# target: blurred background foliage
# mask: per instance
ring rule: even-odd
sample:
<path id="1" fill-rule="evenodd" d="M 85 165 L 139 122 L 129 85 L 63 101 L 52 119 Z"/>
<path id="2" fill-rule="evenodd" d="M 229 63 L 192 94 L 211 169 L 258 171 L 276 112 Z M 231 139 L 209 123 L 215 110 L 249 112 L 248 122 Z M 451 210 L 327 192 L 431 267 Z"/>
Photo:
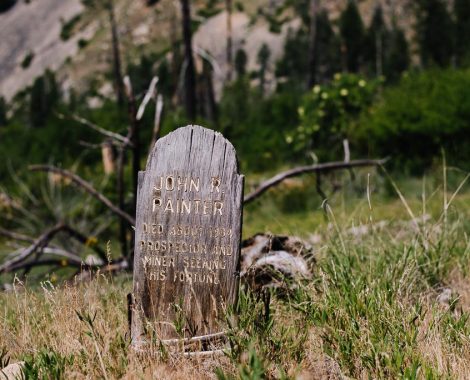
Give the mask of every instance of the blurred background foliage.
<path id="1" fill-rule="evenodd" d="M 272 70 L 276 85 L 268 91 L 266 84 L 270 53 L 269 45 L 263 45 L 256 54 L 257 70 L 249 70 L 247 52 L 241 48 L 233 52 L 234 72 L 231 80 L 225 83 L 220 100 L 208 111 L 205 103 L 199 105 L 196 120 L 189 120 L 181 102 L 178 74 L 181 70 L 183 42 L 175 36 L 174 44 L 153 52 L 143 52 L 135 59 L 128 59 L 124 70 L 129 76 L 140 101 L 153 75 L 159 76 L 158 90 L 163 95 L 165 106 L 162 135 L 191 121 L 221 131 L 236 147 L 243 171 L 254 173 L 296 164 L 311 163 L 313 158 L 322 161 L 343 159 L 342 139 L 349 139 L 352 158 L 392 156 L 391 167 L 417 175 L 429 168 L 444 149 L 450 162 L 460 165 L 465 170 L 469 168 L 470 112 L 470 51 L 469 0 L 456 0 L 452 6 L 441 0 L 413 2 L 415 21 L 412 41 L 392 16 L 388 22 L 380 5 L 374 8 L 370 22 L 365 22 L 355 1 L 349 0 L 336 20 L 320 5 L 314 21 L 316 29 L 314 60 L 309 62 L 311 20 L 310 1 L 279 1 L 273 13 L 261 7 L 250 17 L 269 23 L 271 31 L 277 32 L 290 20 L 299 19 L 299 27 L 288 31 L 282 55 Z M 101 143 L 100 137 L 70 119 L 70 115 L 77 114 L 100 126 L 125 134 L 129 125 L 127 109 L 100 92 L 101 81 L 91 81 L 86 89 L 70 89 L 65 93 L 53 72 L 47 71 L 10 101 L 0 98 L 0 152 L 2 185 L 15 187 L 8 173 L 24 170 L 27 164 L 47 162 L 101 176 L 101 151 L 86 146 Z M 211 1 L 196 4 L 194 13 L 208 17 L 223 10 L 224 2 Z M 141 140 L 149 142 L 153 121 L 152 112 L 146 112 L 141 123 Z M 77 17 L 70 23 L 64 23 L 67 39 L 73 34 L 74 27 L 87 17 Z M 160 12 L 158 1 L 146 4 Z M 95 9 L 94 2 L 83 2 L 87 9 Z M 105 78 L 111 82 L 113 77 L 111 67 Z M 245 9 L 241 2 L 234 5 L 236 11 Z M 176 56 L 172 62 L 167 57 L 171 49 Z M 204 83 L 207 78 L 198 73 L 198 82 Z M 194 32 L 200 23 L 195 16 Z M 141 158 L 143 164 L 146 158 L 146 149 Z"/>

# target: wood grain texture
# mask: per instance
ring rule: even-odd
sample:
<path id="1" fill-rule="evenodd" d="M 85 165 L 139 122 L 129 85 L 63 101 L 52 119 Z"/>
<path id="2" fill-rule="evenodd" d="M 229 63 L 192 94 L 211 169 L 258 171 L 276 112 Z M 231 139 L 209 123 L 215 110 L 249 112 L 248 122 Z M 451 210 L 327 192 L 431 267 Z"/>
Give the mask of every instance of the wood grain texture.
<path id="1" fill-rule="evenodd" d="M 198 126 L 186 126 L 175 131 L 158 141 L 149 156 L 145 172 L 140 172 L 137 205 L 134 268 L 134 303 L 131 331 L 133 345 L 138 346 L 148 341 L 148 336 L 153 335 L 161 339 L 188 338 L 220 332 L 220 322 L 227 307 L 235 304 L 238 292 L 239 276 L 239 261 L 244 177 L 239 175 L 235 149 L 221 134 Z"/>

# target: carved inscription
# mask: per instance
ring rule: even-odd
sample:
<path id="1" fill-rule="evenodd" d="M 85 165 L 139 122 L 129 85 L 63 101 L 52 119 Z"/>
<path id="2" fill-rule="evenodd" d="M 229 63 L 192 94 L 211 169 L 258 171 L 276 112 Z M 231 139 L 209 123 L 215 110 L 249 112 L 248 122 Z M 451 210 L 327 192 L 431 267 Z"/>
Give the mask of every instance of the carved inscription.
<path id="1" fill-rule="evenodd" d="M 243 177 L 239 175 L 233 146 L 218 133 L 196 126 L 181 128 L 159 141 L 150 156 L 145 172 L 140 172 L 136 224 L 134 271 L 134 295 L 136 304 L 132 321 L 132 337 L 135 345 L 147 341 L 149 329 L 161 339 L 203 335 L 219 332 L 219 320 L 227 307 L 235 303 L 238 290 L 238 279 L 243 183 Z M 177 324 L 177 320 L 185 321 L 183 328 Z"/>
<path id="2" fill-rule="evenodd" d="M 233 255 L 231 241 L 233 233 L 230 227 L 222 227 L 215 225 L 168 225 L 143 222 L 143 231 L 148 239 L 139 241 L 140 256 L 148 280 L 152 281 L 197 282 L 204 282 L 214 284 L 220 284 L 218 271 L 225 271 L 227 267 L 225 257 Z M 167 175 L 157 177 L 153 187 L 153 198 L 151 203 L 152 213 L 159 214 L 171 213 L 192 214 L 213 217 L 213 222 L 217 223 L 217 217 L 223 215 L 224 203 L 222 199 L 215 200 L 209 199 L 197 199 L 201 193 L 201 184 L 205 184 L 204 179 L 184 175 L 179 176 Z M 211 178 L 206 186 L 210 187 L 209 193 L 222 193 L 220 176 Z M 199 238 L 207 236 L 214 239 L 214 244 L 210 246 L 200 242 Z M 168 276 L 167 267 L 183 269 L 179 271 L 175 270 L 172 276 Z M 161 189 L 167 190 L 169 197 L 163 200 L 161 196 Z"/>

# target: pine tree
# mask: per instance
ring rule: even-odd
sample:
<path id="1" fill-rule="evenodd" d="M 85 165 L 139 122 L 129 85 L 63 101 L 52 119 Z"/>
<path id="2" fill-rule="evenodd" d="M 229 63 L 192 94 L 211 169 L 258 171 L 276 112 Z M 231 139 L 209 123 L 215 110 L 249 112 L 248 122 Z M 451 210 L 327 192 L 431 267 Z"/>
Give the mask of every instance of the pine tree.
<path id="1" fill-rule="evenodd" d="M 454 4 L 455 28 L 455 40 L 456 44 L 455 49 L 456 54 L 457 64 L 461 66 L 470 63 L 470 0 L 455 0 Z"/>
<path id="2" fill-rule="evenodd" d="M 237 50 L 235 57 L 235 68 L 237 75 L 238 78 L 244 76 L 246 72 L 247 58 L 246 52 L 241 48 Z"/>
<path id="3" fill-rule="evenodd" d="M 17 0 L 1 0 L 0 3 L 0 13 L 8 11 L 9 9 L 15 5 L 16 1 Z"/>
<path id="4" fill-rule="evenodd" d="M 267 44 L 263 42 L 263 44 L 258 52 L 257 58 L 257 62 L 260 66 L 259 70 L 260 88 L 262 93 L 264 93 L 265 85 L 266 73 L 271 52 Z"/>
<path id="5" fill-rule="evenodd" d="M 340 52 L 340 41 L 334 31 L 328 16 L 328 12 L 324 9 L 319 11 L 316 17 L 316 31 L 315 35 L 313 68 L 315 75 L 315 82 L 322 82 L 331 77 L 341 69 Z M 307 26 L 303 26 L 296 32 L 289 30 L 285 42 L 283 58 L 277 62 L 276 71 L 276 76 L 289 78 L 293 83 L 301 85 L 304 88 L 307 83 L 307 79 L 311 74 L 308 57 L 305 53 L 312 45 L 309 40 L 309 35 Z"/>
<path id="6" fill-rule="evenodd" d="M 47 107 L 45 91 L 45 87 L 44 78 L 41 76 L 35 80 L 32 86 L 30 96 L 30 122 L 33 127 L 39 127 L 44 126 L 47 115 Z"/>
<path id="7" fill-rule="evenodd" d="M 307 55 L 304 53 L 309 49 L 308 34 L 304 28 L 301 28 L 297 31 L 289 30 L 285 41 L 283 58 L 276 63 L 276 76 L 281 77 L 285 77 L 292 81 L 297 83 L 305 81 L 308 74 L 308 64 Z"/>
<path id="8" fill-rule="evenodd" d="M 33 127 L 41 127 L 45 126 L 47 120 L 59 99 L 59 93 L 57 84 L 55 79 L 55 75 L 50 71 L 46 71 L 44 75 L 36 79 L 33 84 L 30 91 L 30 122 Z"/>
<path id="9" fill-rule="evenodd" d="M 377 77 L 383 75 L 384 56 L 387 49 L 387 45 L 389 34 L 383 18 L 383 11 L 381 6 L 377 6 L 374 11 L 373 18 L 365 36 L 364 47 L 364 60 L 370 73 L 374 73 Z"/>
<path id="10" fill-rule="evenodd" d="M 338 38 L 335 34 L 327 12 L 324 8 L 317 16 L 317 28 L 315 48 L 315 70 L 316 82 L 319 83 L 331 78 L 335 73 L 341 70 L 340 49 L 340 42 Z"/>
<path id="11" fill-rule="evenodd" d="M 421 61 L 424 66 L 429 66 L 435 64 L 442 67 L 448 66 L 451 62 L 453 51 L 453 33 L 454 25 L 445 3 L 441 0 L 416 0 L 417 20 L 417 35 L 420 48 Z"/>
<path id="12" fill-rule="evenodd" d="M 185 74 L 185 87 L 184 85 L 185 94 L 184 99 L 187 117 L 190 121 L 194 121 L 196 117 L 197 109 L 196 82 L 196 73 L 192 47 L 191 11 L 191 2 L 188 0 L 180 0 L 182 17 L 181 21 L 182 23 L 185 63 L 186 67 Z"/>
<path id="13" fill-rule="evenodd" d="M 4 98 L 2 97 L 0 97 L 0 127 L 6 125 L 8 121 L 7 118 L 7 105 Z"/>
<path id="14" fill-rule="evenodd" d="M 346 8 L 342 13 L 340 17 L 340 32 L 342 40 L 345 68 L 350 72 L 357 72 L 360 68 L 363 54 L 364 34 L 364 28 L 361 16 L 354 0 L 349 0 Z"/>
<path id="15" fill-rule="evenodd" d="M 408 42 L 403 31 L 395 26 L 391 32 L 388 40 L 384 66 L 384 73 L 387 79 L 393 81 L 397 79 L 403 71 L 404 71 L 409 67 L 410 61 Z"/>

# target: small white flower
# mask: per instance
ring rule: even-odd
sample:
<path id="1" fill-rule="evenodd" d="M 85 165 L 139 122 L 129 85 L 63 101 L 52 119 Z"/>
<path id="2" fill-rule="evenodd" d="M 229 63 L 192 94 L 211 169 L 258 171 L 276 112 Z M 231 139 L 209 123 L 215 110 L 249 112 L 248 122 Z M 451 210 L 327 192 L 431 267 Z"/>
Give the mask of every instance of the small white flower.
<path id="1" fill-rule="evenodd" d="M 316 94 L 320 93 L 321 89 L 322 88 L 318 85 L 315 85 L 313 88 L 313 92 Z"/>
<path id="2" fill-rule="evenodd" d="M 341 73 L 336 73 L 334 76 L 334 80 L 338 81 L 339 80 L 341 79 Z"/>
<path id="3" fill-rule="evenodd" d="M 285 141 L 286 139 L 286 143 L 291 144 L 293 141 L 293 137 L 289 135 L 287 137 L 286 135 Z"/>
<path id="4" fill-rule="evenodd" d="M 324 92 L 321 94 L 321 98 L 325 100 L 328 99 L 328 93 Z"/>
<path id="5" fill-rule="evenodd" d="M 366 81 L 361 79 L 358 84 L 360 87 L 365 87 L 366 85 Z"/>
<path id="6" fill-rule="evenodd" d="M 348 95 L 348 90 L 344 88 L 340 90 L 340 95 L 344 97 Z"/>

